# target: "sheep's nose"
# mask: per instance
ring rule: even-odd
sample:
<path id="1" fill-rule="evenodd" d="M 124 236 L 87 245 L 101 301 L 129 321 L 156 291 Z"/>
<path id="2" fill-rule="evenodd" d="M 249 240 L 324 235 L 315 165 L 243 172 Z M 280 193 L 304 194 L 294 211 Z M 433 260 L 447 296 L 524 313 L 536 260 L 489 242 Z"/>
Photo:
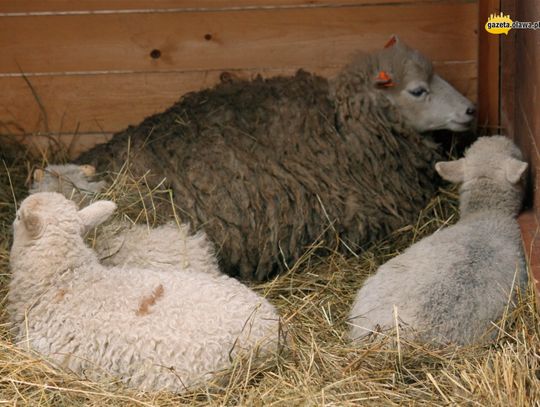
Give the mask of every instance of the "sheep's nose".
<path id="1" fill-rule="evenodd" d="M 468 109 L 467 107 L 466 114 L 471 116 L 475 114 L 476 112 L 476 108 L 474 107 L 469 107 Z"/>

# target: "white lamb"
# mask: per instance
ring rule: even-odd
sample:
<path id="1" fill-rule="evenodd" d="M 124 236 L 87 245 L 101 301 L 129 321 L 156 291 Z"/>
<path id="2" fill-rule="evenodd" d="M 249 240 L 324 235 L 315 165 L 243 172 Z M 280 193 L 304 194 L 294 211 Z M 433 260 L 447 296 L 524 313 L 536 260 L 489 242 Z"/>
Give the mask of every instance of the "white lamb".
<path id="1" fill-rule="evenodd" d="M 221 274 L 213 246 L 203 232 L 191 233 L 189 225 L 185 224 L 178 225 L 172 222 L 152 228 L 145 225 L 116 220 L 100 228 L 95 240 L 94 248 L 102 264 L 109 266 L 121 266 L 160 269 L 176 269 L 179 265 L 185 267 L 189 265 L 192 269 L 213 274 Z M 50 165 L 44 169 L 35 169 L 33 176 L 33 182 L 29 192 L 32 194 L 38 192 L 58 192 L 82 206 L 88 205 L 96 195 L 103 191 L 107 186 L 105 181 L 94 181 L 95 173 L 95 167 L 88 165 L 82 165 L 66 164 L 64 165 Z"/>
<path id="2" fill-rule="evenodd" d="M 445 180 L 460 184 L 460 204 L 461 218 L 459 222 L 419 241 L 404 252 L 381 266 L 375 274 L 367 279 L 364 285 L 358 292 L 350 314 L 350 338 L 354 340 L 375 332 L 394 328 L 398 319 L 402 334 L 416 340 L 439 343 L 471 344 L 487 339 L 485 333 L 502 315 L 511 297 L 513 286 L 523 286 L 527 278 L 525 262 L 521 245 L 520 231 L 516 218 L 521 206 L 523 191 L 520 181 L 527 168 L 517 147 L 504 136 L 481 137 L 472 145 L 463 158 L 456 161 L 436 163 L 436 170 Z"/>
<path id="3" fill-rule="evenodd" d="M 203 273 L 188 267 L 175 273 L 126 267 L 108 268 L 100 264 L 93 250 L 85 245 L 81 235 L 83 231 L 102 222 L 112 214 L 116 205 L 109 201 L 98 201 L 79 211 L 74 203 L 60 194 L 43 192 L 31 195 L 23 201 L 14 222 L 14 238 L 10 259 L 12 276 L 8 294 L 8 311 L 19 343 L 30 347 L 63 367 L 92 379 L 98 379 L 105 374 L 116 376 L 129 386 L 145 390 L 165 390 L 179 392 L 212 377 L 214 373 L 231 366 L 231 359 L 240 353 L 249 352 L 266 354 L 277 347 L 279 336 L 279 319 L 275 309 L 269 302 L 236 280 L 227 276 Z"/>

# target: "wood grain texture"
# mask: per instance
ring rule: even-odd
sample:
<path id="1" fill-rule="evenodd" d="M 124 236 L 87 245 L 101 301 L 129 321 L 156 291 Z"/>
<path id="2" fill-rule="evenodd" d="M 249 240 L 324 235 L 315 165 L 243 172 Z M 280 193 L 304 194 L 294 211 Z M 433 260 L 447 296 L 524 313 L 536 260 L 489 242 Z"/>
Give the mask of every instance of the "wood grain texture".
<path id="1" fill-rule="evenodd" d="M 237 8 L 251 9 L 256 8 L 274 8 L 279 7 L 283 8 L 304 7 L 339 7 L 352 4 L 357 6 L 368 5 L 414 3 L 438 3 L 447 2 L 447 0 L 320 0 L 232 0 L 225 2 L 221 0 L 118 0 L 111 1 L 107 0 L 55 0 L 51 1 L 33 0 L 18 0 L 14 1 L 0 1 L 0 14 L 31 13 L 45 13 L 86 12 L 148 12 L 148 10 L 167 10 L 196 9 L 201 10 L 210 9 L 229 10 Z M 460 0 L 465 2 L 470 0 Z"/>
<path id="2" fill-rule="evenodd" d="M 479 20 L 478 24 L 480 48 L 478 58 L 479 62 L 478 91 L 479 92 L 478 101 L 479 108 L 478 115 L 478 122 L 480 126 L 485 126 L 491 128 L 498 128 L 500 123 L 499 86 L 500 72 L 499 35 L 495 35 L 488 33 L 485 29 L 485 25 L 490 14 L 494 14 L 500 12 L 500 0 L 481 0 L 479 3 Z"/>
<path id="3" fill-rule="evenodd" d="M 529 163 L 529 195 L 526 201 L 527 210 L 519 218 L 525 250 L 532 276 L 535 281 L 537 297 L 540 301 L 540 142 L 540 111 L 537 104 L 540 99 L 540 31 L 526 30 L 511 30 L 508 38 L 502 38 L 502 65 L 501 104 L 502 121 L 506 131 L 510 134 L 522 150 L 524 157 Z M 501 5 L 504 13 L 509 14 L 514 21 L 540 21 L 540 3 L 535 0 L 503 0 Z"/>
<path id="4" fill-rule="evenodd" d="M 62 73 L 108 71 L 130 72 L 293 67 L 301 67 L 311 60 L 325 66 L 340 66 L 347 62 L 351 54 L 359 50 L 369 51 L 383 46 L 391 34 L 398 32 L 402 38 L 437 61 L 469 61 L 477 59 L 476 35 L 474 31 L 477 23 L 476 4 L 435 3 L 419 5 L 392 5 L 377 7 L 346 7 L 333 9 L 279 10 L 259 10 L 224 12 L 160 13 L 125 15 L 88 15 L 33 17 L 0 17 L 0 47 L 5 55 L 0 60 L 0 74 Z M 152 50 L 160 50 L 161 56 L 158 60 L 151 57 Z M 459 21 L 463 29 L 455 30 L 454 21 Z M 450 44 L 469 44 L 460 47 Z"/>
<path id="5" fill-rule="evenodd" d="M 540 312 L 540 218 L 537 211 L 533 210 L 528 210 L 520 215 L 518 219 L 522 234 L 522 239 L 525 255 L 528 261 L 530 276 L 533 280 L 534 286 L 536 290 L 537 308 Z"/>
<path id="6" fill-rule="evenodd" d="M 509 34 L 500 38 L 500 43 L 501 59 L 500 63 L 501 69 L 500 94 L 500 119 L 502 128 L 506 131 L 510 138 L 515 139 L 513 124 L 515 119 L 515 94 L 516 72 L 516 45 L 515 40 L 516 34 L 516 30 L 510 30 Z M 501 9 L 504 13 L 512 16 L 516 16 L 516 0 L 501 0 Z"/>

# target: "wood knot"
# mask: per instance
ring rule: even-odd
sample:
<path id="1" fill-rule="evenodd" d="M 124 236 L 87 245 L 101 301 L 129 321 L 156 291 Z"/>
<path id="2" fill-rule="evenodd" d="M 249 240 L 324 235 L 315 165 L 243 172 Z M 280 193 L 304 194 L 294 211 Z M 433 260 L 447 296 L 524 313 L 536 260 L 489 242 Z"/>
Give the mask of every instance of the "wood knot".
<path id="1" fill-rule="evenodd" d="M 153 49 L 150 53 L 150 57 L 153 59 L 159 59 L 161 56 L 161 51 L 158 49 Z"/>

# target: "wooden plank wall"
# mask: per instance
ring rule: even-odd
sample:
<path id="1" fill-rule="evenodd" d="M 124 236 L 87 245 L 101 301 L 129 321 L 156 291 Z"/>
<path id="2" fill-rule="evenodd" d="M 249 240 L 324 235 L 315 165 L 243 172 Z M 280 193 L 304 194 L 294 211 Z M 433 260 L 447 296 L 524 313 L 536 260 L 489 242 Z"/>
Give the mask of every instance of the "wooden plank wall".
<path id="1" fill-rule="evenodd" d="M 497 14 L 500 10 L 500 0 L 479 0 L 479 65 L 478 88 L 478 103 L 479 107 L 478 116 L 478 124 L 482 131 L 490 134 L 498 130 L 500 123 L 500 39 L 498 35 L 489 34 L 484 28 L 488 18 L 491 14 Z"/>
<path id="2" fill-rule="evenodd" d="M 88 0 L 71 1 L 3 0 L 0 4 L 0 90 L 0 132 L 34 141 L 42 136 L 53 135 L 70 144 L 72 156 L 94 144 L 106 140 L 109 135 L 169 106 L 183 94 L 216 83 L 224 70 L 240 76 L 291 74 L 301 67 L 330 77 L 359 50 L 370 51 L 383 46 L 391 34 L 395 34 L 433 59 L 438 72 L 472 100 L 477 100 L 478 40 L 478 2 L 474 0 L 233 0 L 227 2 L 216 0 L 118 0 L 114 1 Z"/>
<path id="3" fill-rule="evenodd" d="M 508 36 L 501 38 L 502 69 L 501 86 L 501 118 L 503 126 L 510 136 L 517 142 L 530 166 L 530 195 L 525 204 L 530 208 L 520 216 L 523 237 L 532 273 L 537 281 L 537 294 L 540 294 L 540 111 L 538 107 L 540 100 L 540 30 L 511 30 Z M 513 21 L 540 21 L 540 2 L 536 0 L 503 0 L 501 6 L 504 13 L 509 14 Z"/>

